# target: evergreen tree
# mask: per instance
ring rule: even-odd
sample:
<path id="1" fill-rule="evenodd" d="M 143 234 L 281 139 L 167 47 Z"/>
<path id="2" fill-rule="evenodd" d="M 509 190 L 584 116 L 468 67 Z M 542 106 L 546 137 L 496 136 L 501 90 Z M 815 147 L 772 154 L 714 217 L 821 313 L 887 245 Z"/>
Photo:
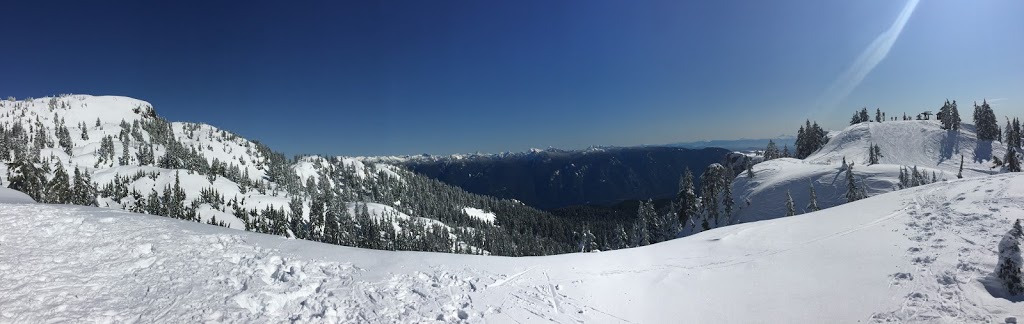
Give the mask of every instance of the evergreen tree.
<path id="1" fill-rule="evenodd" d="M 682 226 L 686 226 L 697 212 L 698 199 L 694 188 L 693 175 L 688 167 L 684 170 L 684 174 L 680 180 L 679 191 L 677 195 L 678 204 L 679 208 L 677 212 L 678 217 L 678 221 Z"/>
<path id="2" fill-rule="evenodd" d="M 962 174 L 964 162 L 964 157 L 965 156 L 961 155 L 961 161 L 959 169 L 957 176 L 958 179 L 962 179 L 963 178 Z"/>
<path id="3" fill-rule="evenodd" d="M 806 208 L 807 212 L 812 212 L 820 210 L 820 209 L 817 204 L 817 202 L 816 193 L 812 182 L 809 186 L 810 190 L 810 196 L 808 205 Z"/>
<path id="4" fill-rule="evenodd" d="M 1014 222 L 1012 229 L 1000 240 L 998 247 L 998 263 L 996 267 L 996 275 L 1007 289 L 1010 295 L 1019 295 L 1024 294 L 1024 281 L 1021 268 L 1024 263 L 1022 256 L 1021 247 L 1024 242 L 1024 229 L 1022 229 L 1021 220 L 1019 219 Z"/>
<path id="5" fill-rule="evenodd" d="M 983 104 L 978 106 L 975 101 L 973 118 L 976 129 L 977 136 L 979 140 L 1002 140 L 1001 132 L 994 112 L 984 99 Z"/>
<path id="6" fill-rule="evenodd" d="M 1007 147 L 1018 147 L 1017 141 L 1019 141 L 1020 136 L 1015 133 L 1012 125 L 1008 119 L 1005 128 L 1004 142 Z"/>
<path id="7" fill-rule="evenodd" d="M 878 122 L 882 122 L 883 119 L 882 114 L 880 110 L 880 108 L 876 108 L 875 121 Z"/>
<path id="8" fill-rule="evenodd" d="M 289 227 L 295 239 L 306 239 L 307 230 L 304 220 L 303 222 L 304 206 L 303 200 L 296 196 L 293 196 L 289 203 L 290 212 L 289 217 Z"/>
<path id="9" fill-rule="evenodd" d="M 848 202 L 852 202 L 861 199 L 861 191 L 856 184 L 856 181 L 853 175 L 853 165 L 849 165 L 846 170 L 847 191 L 845 195 Z"/>
<path id="10" fill-rule="evenodd" d="M 1004 163 L 1007 172 L 1021 172 L 1021 165 L 1016 153 L 1017 148 L 1012 146 L 1007 148 L 1006 153 L 1004 157 Z"/>
<path id="11" fill-rule="evenodd" d="M 801 126 L 797 133 L 796 144 L 795 157 L 799 159 L 804 159 L 817 151 L 828 142 L 827 134 L 816 122 L 812 124 L 809 120 L 805 120 L 805 126 Z"/>
<path id="12" fill-rule="evenodd" d="M 1014 118 L 1014 124 L 1013 122 L 1014 132 L 1014 144 L 1017 149 L 1021 149 L 1021 122 L 1018 118 Z"/>
<path id="13" fill-rule="evenodd" d="M 579 248 L 579 252 L 590 252 L 598 250 L 596 238 L 592 233 L 589 228 L 585 225 L 583 230 L 581 232 L 580 237 Z"/>
<path id="14" fill-rule="evenodd" d="M 41 169 L 37 168 L 32 161 L 24 160 L 18 160 L 8 164 L 8 187 L 26 194 L 34 200 L 38 202 L 46 202 L 45 196 L 47 180 L 46 175 Z"/>
<path id="15" fill-rule="evenodd" d="M 612 238 L 610 242 L 611 249 L 615 249 L 630 248 L 630 243 L 629 238 L 625 231 L 624 227 L 619 223 L 614 229 Z"/>
<path id="16" fill-rule="evenodd" d="M 871 165 L 878 164 L 881 157 L 885 157 L 881 154 L 880 149 L 880 147 L 876 144 L 870 144 L 869 147 L 869 160 L 868 164 Z"/>
<path id="17" fill-rule="evenodd" d="M 952 130 L 959 131 L 960 125 L 962 121 L 959 114 L 957 107 L 956 101 L 954 99 L 951 104 L 951 110 L 950 108 L 951 116 L 949 122 Z"/>
<path id="18" fill-rule="evenodd" d="M 768 144 L 763 154 L 764 160 L 766 161 L 779 158 L 781 155 L 775 143 L 770 139 Z"/>
<path id="19" fill-rule="evenodd" d="M 723 220 L 723 224 L 730 224 L 733 222 L 732 218 L 733 212 L 734 200 L 732 196 L 732 183 L 734 179 L 732 170 L 728 168 L 724 168 L 722 174 L 720 187 L 722 192 Z"/>
<path id="20" fill-rule="evenodd" d="M 340 199 L 335 195 L 329 194 L 328 202 L 324 217 L 324 243 L 339 244 L 341 241 L 341 230 L 340 225 L 342 214 L 341 210 L 348 207 L 342 205 Z"/>
<path id="21" fill-rule="evenodd" d="M 719 193 L 722 191 L 723 175 L 725 169 L 721 164 L 715 163 L 708 166 L 704 173 L 703 172 L 700 178 L 702 186 L 701 192 L 702 226 L 704 230 L 710 229 L 712 221 L 717 226 L 720 221 L 720 206 Z"/>
<path id="22" fill-rule="evenodd" d="M 959 125 L 961 122 L 957 109 L 955 100 L 951 102 L 947 99 L 941 108 L 936 117 L 940 121 L 942 125 L 942 129 L 949 130 L 959 130 Z"/>
<path id="23" fill-rule="evenodd" d="M 787 190 L 786 196 L 787 196 L 786 204 L 787 212 L 786 216 L 794 216 L 796 211 L 795 209 L 795 205 L 792 197 L 789 191 Z"/>
<path id="24" fill-rule="evenodd" d="M 73 203 L 74 205 L 95 206 L 96 202 L 96 196 L 95 194 L 96 190 L 91 180 L 88 172 L 81 172 L 77 166 L 74 171 Z M 159 202 L 159 198 L 154 201 Z M 153 214 L 160 214 L 158 213 L 150 213 Z"/>
<path id="25" fill-rule="evenodd" d="M 71 202 L 72 194 L 70 181 L 69 177 L 62 164 L 58 161 L 56 164 L 56 169 L 53 178 L 48 182 L 46 196 L 48 203 L 63 204 L 67 204 Z"/>

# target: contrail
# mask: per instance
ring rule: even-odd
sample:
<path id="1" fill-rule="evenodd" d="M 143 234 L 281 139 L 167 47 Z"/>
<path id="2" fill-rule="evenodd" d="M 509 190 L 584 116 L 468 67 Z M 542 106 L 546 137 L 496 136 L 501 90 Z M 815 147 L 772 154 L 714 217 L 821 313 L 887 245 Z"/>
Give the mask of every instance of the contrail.
<path id="1" fill-rule="evenodd" d="M 835 109 L 839 102 L 846 98 L 862 81 L 887 55 L 895 43 L 918 4 L 920 0 L 909 0 L 889 29 L 880 34 L 857 58 L 850 67 L 839 76 L 826 90 L 818 100 L 815 109 L 825 109 L 830 110 Z"/>

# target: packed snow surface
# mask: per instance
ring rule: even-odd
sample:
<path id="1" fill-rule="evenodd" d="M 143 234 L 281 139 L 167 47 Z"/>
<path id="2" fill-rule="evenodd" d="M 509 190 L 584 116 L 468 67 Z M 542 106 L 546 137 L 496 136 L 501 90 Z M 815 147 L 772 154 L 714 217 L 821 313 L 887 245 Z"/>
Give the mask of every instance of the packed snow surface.
<path id="1" fill-rule="evenodd" d="M 19 195 L 5 188 L 0 190 L 0 265 L 0 322 L 284 322 L 346 322 L 395 323 L 400 322 L 587 323 L 723 323 L 928 322 L 1007 322 L 1010 317 L 1024 318 L 1024 300 L 1003 297 L 1002 289 L 992 282 L 998 241 L 1016 218 L 1024 218 L 1024 174 L 979 177 L 928 185 L 877 196 L 814 213 L 725 227 L 646 247 L 605 252 L 518 258 L 369 250 L 321 244 L 109 209 L 28 203 L 8 199 Z"/>

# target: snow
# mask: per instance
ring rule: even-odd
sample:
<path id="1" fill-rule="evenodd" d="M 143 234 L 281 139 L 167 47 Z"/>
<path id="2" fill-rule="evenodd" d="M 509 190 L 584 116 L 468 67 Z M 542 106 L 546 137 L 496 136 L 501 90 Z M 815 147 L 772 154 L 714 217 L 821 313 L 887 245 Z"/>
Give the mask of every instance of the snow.
<path id="1" fill-rule="evenodd" d="M 959 132 L 942 130 L 938 121 L 930 120 L 895 121 L 859 123 L 848 127 L 841 132 L 834 134 L 830 141 L 819 151 L 805 159 L 808 163 L 825 164 L 837 164 L 845 156 L 847 160 L 863 165 L 868 161 L 868 146 L 877 143 L 883 155 L 879 162 L 883 164 L 898 164 L 909 166 L 929 167 L 946 171 L 955 175 L 958 171 L 960 164 L 960 155 L 964 156 L 964 177 L 992 174 L 996 172 L 990 168 L 993 155 L 1002 158 L 1006 150 L 1004 145 L 999 142 L 978 140 L 974 131 L 974 125 L 962 124 Z"/>
<path id="2" fill-rule="evenodd" d="M 13 204 L 30 203 L 34 203 L 35 201 L 27 195 L 21 192 L 10 189 L 4 187 L 0 187 L 0 203 L 5 204 Z"/>
<path id="3" fill-rule="evenodd" d="M 490 212 L 485 211 L 481 209 L 470 207 L 465 207 L 463 210 L 466 214 L 470 216 L 481 220 L 487 222 L 494 223 L 495 219 L 496 219 L 496 215 Z"/>
<path id="4" fill-rule="evenodd" d="M 819 208 L 827 208 L 846 203 L 845 194 L 847 190 L 846 175 L 841 166 L 843 158 L 854 165 L 854 174 L 860 185 L 865 185 L 868 197 L 896 190 L 901 167 L 917 167 L 929 180 L 933 171 L 939 180 L 955 180 L 960 166 L 960 155 L 965 155 L 963 177 L 977 177 L 996 173 L 999 169 L 992 169 L 991 156 L 1002 156 L 1006 149 L 1000 142 L 977 141 L 973 125 L 962 124 L 960 132 L 942 130 L 938 121 L 914 121 L 861 122 L 831 134 L 831 139 L 822 149 L 803 160 L 784 158 L 758 163 L 753 166 L 755 177 L 749 178 L 745 172 L 738 172 L 732 188 L 736 208 L 733 222 L 746 222 L 778 218 L 786 215 L 785 203 L 787 190 L 792 196 L 798 213 L 803 213 L 808 205 L 811 185 L 815 188 Z M 883 156 L 879 164 L 868 165 L 868 147 L 873 144 L 878 145 Z"/>
<path id="5" fill-rule="evenodd" d="M 814 186 L 818 208 L 827 208 L 847 203 L 845 195 L 847 188 L 846 174 L 839 164 L 832 165 L 814 164 L 791 158 L 780 158 L 756 164 L 752 168 L 755 174 L 753 178 L 748 177 L 745 172 L 738 175 L 733 183 L 733 195 L 735 202 L 734 218 L 736 222 L 750 222 L 786 216 L 785 200 L 788 191 L 792 196 L 798 213 L 804 213 L 810 201 L 810 185 Z M 868 197 L 896 190 L 899 179 L 900 165 L 886 164 L 876 165 L 854 165 L 854 173 L 858 186 L 865 185 Z M 929 180 L 933 170 L 939 179 L 956 179 L 955 173 L 951 174 L 941 170 L 922 167 L 918 167 L 919 171 L 928 175 Z"/>
<path id="6" fill-rule="evenodd" d="M 813 213 L 719 228 L 679 239 L 639 248 L 602 252 L 519 258 L 366 250 L 238 231 L 166 218 L 90 207 L 0 203 L 0 322 L 39 322 L 55 320 L 78 322 L 415 322 L 526 323 L 530 322 L 671 323 L 683 321 L 699 323 L 946 322 L 1001 322 L 1024 315 L 1023 302 L 996 297 L 1000 289 L 989 284 L 997 260 L 995 247 L 1014 219 L 1024 217 L 1024 174 L 1009 174 L 950 181 L 885 194 Z M 4 188 L 0 197 L 15 195 Z"/>

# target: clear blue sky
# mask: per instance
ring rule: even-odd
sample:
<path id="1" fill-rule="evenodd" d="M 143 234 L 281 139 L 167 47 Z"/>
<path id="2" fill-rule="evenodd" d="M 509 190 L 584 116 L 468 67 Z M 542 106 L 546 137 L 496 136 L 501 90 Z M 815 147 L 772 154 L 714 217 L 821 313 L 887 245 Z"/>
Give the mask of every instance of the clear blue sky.
<path id="1" fill-rule="evenodd" d="M 0 95 L 22 98 L 64 93 L 131 96 L 152 102 L 160 114 L 172 120 L 206 122 L 264 142 L 285 153 L 316 153 L 354 155 L 519 151 L 533 147 L 655 144 L 704 139 L 760 138 L 793 133 L 805 117 L 833 128 L 844 126 L 853 110 L 865 106 L 893 112 L 935 110 L 947 98 L 958 100 L 969 121 L 970 101 L 990 98 L 998 115 L 1024 113 L 1024 0 L 920 1 L 888 47 L 882 39 L 908 5 L 896 0 L 832 1 L 801 0 L 751 1 L 468 1 L 252 1 L 99 1 L 95 3 L 47 1 L 3 3 Z"/>

